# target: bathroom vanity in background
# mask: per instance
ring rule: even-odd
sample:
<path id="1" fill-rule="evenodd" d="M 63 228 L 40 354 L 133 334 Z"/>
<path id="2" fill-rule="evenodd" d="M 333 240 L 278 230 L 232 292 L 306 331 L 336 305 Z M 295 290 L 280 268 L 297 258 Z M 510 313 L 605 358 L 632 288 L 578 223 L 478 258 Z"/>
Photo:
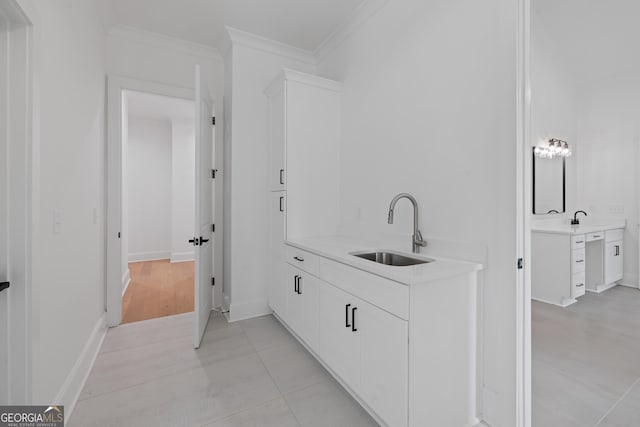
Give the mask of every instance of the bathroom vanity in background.
<path id="1" fill-rule="evenodd" d="M 532 299 L 564 307 L 574 304 L 586 291 L 600 293 L 614 286 L 623 276 L 623 238 L 625 223 L 621 222 L 604 225 L 586 225 L 572 226 L 568 224 L 536 225 L 532 227 L 531 257 L 532 261 L 531 279 L 532 283 Z"/>

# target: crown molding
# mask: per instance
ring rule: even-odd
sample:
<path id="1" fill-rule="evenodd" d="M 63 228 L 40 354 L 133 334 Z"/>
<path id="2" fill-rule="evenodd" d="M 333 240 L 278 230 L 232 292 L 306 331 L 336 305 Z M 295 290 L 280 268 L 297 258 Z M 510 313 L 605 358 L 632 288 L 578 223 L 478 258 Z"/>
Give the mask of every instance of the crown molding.
<path id="1" fill-rule="evenodd" d="M 389 0 L 364 0 L 337 28 L 333 30 L 313 52 L 317 62 L 321 61 L 329 54 L 336 49 L 352 34 L 362 25 L 366 22 L 388 3 Z"/>
<path id="2" fill-rule="evenodd" d="M 295 60 L 306 64 L 315 65 L 316 61 L 313 52 L 302 49 L 247 32 L 226 26 L 227 31 L 231 40 L 231 44 L 243 46 L 273 54 Z"/>
<path id="3" fill-rule="evenodd" d="M 110 28 L 108 32 L 108 37 L 115 37 L 150 46 L 163 48 L 185 53 L 190 55 L 208 58 L 216 60 L 223 60 L 223 57 L 217 49 L 213 47 L 157 33 L 144 30 L 138 28 L 120 25 L 117 25 Z"/>

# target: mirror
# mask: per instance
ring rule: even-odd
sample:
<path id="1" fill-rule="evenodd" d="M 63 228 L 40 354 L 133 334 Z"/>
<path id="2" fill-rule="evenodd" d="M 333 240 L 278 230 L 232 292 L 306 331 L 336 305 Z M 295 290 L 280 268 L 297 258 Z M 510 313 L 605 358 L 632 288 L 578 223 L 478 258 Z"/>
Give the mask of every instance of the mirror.
<path id="1" fill-rule="evenodd" d="M 560 156 L 549 158 L 541 158 L 532 153 L 533 157 L 533 213 L 538 214 L 561 213 L 565 213 L 565 158 Z"/>

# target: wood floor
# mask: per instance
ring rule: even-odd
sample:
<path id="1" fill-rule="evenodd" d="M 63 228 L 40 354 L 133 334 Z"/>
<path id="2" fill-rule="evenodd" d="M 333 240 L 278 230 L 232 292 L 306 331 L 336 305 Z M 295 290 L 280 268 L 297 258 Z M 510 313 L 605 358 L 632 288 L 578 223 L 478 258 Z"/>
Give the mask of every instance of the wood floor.
<path id="1" fill-rule="evenodd" d="M 157 260 L 131 263 L 129 265 L 131 281 L 123 297 L 122 306 L 122 323 L 127 323 L 190 312 L 194 311 L 194 262 L 187 262 L 171 263 L 167 260 Z"/>
<path id="2" fill-rule="evenodd" d="M 281 427 L 376 427 L 375 422 L 273 316 L 265 316 L 228 324 L 222 314 L 213 311 L 200 349 L 193 350 L 193 313 L 185 314 L 118 326 L 109 330 L 67 426 L 72 427 L 134 426 Z"/>
<path id="3" fill-rule="evenodd" d="M 532 302 L 533 427 L 631 427 L 640 426 L 640 290 L 618 286 L 600 294 L 588 293 L 579 299 L 577 303 L 565 308 L 537 302 Z"/>

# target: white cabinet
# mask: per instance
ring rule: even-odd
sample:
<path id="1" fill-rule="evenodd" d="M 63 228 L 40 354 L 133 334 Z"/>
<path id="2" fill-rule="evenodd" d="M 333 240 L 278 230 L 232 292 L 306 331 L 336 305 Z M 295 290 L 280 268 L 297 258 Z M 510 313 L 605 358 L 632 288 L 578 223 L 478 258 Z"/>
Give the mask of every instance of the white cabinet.
<path id="1" fill-rule="evenodd" d="M 270 127 L 269 140 L 268 186 L 270 191 L 279 191 L 285 189 L 285 89 L 284 85 L 275 85 L 268 94 Z"/>
<path id="2" fill-rule="evenodd" d="M 622 279 L 623 277 L 623 243 L 622 240 L 606 243 L 605 250 L 605 264 L 604 268 L 605 274 L 605 283 L 612 283 Z"/>
<path id="3" fill-rule="evenodd" d="M 540 301 L 562 306 L 567 306 L 573 303 L 587 291 L 599 293 L 610 288 L 623 278 L 623 228 L 605 229 L 594 226 L 586 226 L 582 234 L 574 234 L 576 230 L 568 228 L 566 232 L 561 232 L 555 227 L 549 230 L 537 229 L 532 234 L 532 298 Z"/>
<path id="4" fill-rule="evenodd" d="M 284 286 L 286 297 L 286 313 L 284 319 L 290 327 L 310 348 L 314 350 L 318 348 L 319 312 L 319 280 L 315 277 L 292 265 L 286 263 L 285 268 L 285 279 Z"/>
<path id="5" fill-rule="evenodd" d="M 391 426 L 401 426 L 407 424 L 408 354 L 408 322 L 394 316 L 379 308 L 372 305 L 325 282 L 321 282 L 320 291 L 320 337 L 319 346 L 320 356 L 336 373 L 351 388 Z"/>
<path id="6" fill-rule="evenodd" d="M 340 199 L 339 195 L 340 155 L 341 83 L 292 70 L 284 70 L 266 89 L 270 114 L 270 130 L 268 180 L 270 191 L 286 190 L 288 199 L 286 226 L 288 239 L 316 235 L 335 235 L 339 222 Z"/>
<path id="7" fill-rule="evenodd" d="M 286 192 L 281 191 L 269 193 L 269 206 L 268 210 L 269 224 L 269 250 L 268 254 L 269 260 L 268 297 L 269 305 L 272 310 L 282 317 L 286 317 L 286 300 L 284 283 L 285 237 L 285 206 L 286 200 L 285 196 Z"/>

